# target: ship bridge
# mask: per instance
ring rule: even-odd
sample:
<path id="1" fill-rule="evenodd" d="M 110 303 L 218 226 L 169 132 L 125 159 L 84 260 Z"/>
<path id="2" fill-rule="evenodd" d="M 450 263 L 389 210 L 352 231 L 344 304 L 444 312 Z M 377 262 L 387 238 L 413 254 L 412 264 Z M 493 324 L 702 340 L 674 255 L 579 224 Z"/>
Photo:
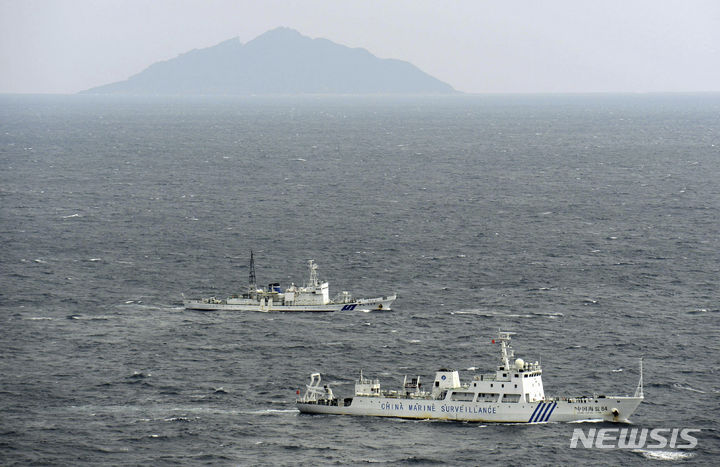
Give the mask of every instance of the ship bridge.
<path id="1" fill-rule="evenodd" d="M 458 371 L 442 369 L 436 372 L 432 395 L 437 399 L 448 397 L 452 400 L 474 402 L 532 402 L 544 400 L 545 398 L 542 380 L 542 371 L 539 362 L 526 362 L 520 358 L 515 359 L 513 350 L 509 343 L 512 333 L 506 332 L 500 332 L 498 338 L 501 348 L 500 362 L 495 373 L 482 374 L 474 377 L 470 384 L 461 386 Z"/>

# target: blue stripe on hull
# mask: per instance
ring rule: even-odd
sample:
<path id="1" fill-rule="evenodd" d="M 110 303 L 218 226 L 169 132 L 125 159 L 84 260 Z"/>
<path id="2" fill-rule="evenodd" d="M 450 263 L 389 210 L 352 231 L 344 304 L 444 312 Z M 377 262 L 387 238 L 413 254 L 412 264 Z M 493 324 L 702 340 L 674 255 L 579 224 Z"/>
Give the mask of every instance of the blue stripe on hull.
<path id="1" fill-rule="evenodd" d="M 546 414 L 548 413 L 553 404 L 551 403 L 547 403 L 547 404 L 541 415 L 540 415 L 536 421 L 540 422 L 544 422 Z"/>
<path id="2" fill-rule="evenodd" d="M 557 402 L 556 402 L 552 404 L 552 407 L 546 416 L 544 420 L 545 422 L 549 421 L 550 417 L 557 406 Z"/>
<path id="3" fill-rule="evenodd" d="M 542 408 L 544 406 L 544 402 L 540 402 L 533 413 L 528 421 L 528 423 L 533 423 L 533 420 L 538 413 Z"/>

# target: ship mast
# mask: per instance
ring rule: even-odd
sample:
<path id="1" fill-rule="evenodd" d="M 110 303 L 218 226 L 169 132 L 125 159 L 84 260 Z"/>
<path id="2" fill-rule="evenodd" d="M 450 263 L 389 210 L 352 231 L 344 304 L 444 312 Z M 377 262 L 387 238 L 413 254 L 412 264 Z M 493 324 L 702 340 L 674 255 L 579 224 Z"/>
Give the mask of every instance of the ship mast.
<path id="1" fill-rule="evenodd" d="M 501 344 L 501 358 L 502 366 L 504 370 L 509 370 L 510 366 L 510 362 L 513 357 L 514 359 L 514 352 L 509 343 L 511 339 L 511 335 L 515 333 L 511 332 L 507 332 L 499 331 L 498 339 Z"/>
<path id="2" fill-rule="evenodd" d="M 249 271 L 249 291 L 254 293 L 257 289 L 255 270 L 254 257 L 252 249 L 251 251 Z"/>
<path id="3" fill-rule="evenodd" d="M 643 387 L 643 358 L 640 358 L 640 362 L 639 366 L 640 370 L 640 375 L 638 385 L 635 392 L 634 397 L 644 398 Z"/>
<path id="4" fill-rule="evenodd" d="M 308 260 L 309 272 L 310 274 L 308 287 L 316 287 L 319 285 L 319 281 L 317 273 L 317 269 L 318 267 L 314 262 L 314 260 Z"/>

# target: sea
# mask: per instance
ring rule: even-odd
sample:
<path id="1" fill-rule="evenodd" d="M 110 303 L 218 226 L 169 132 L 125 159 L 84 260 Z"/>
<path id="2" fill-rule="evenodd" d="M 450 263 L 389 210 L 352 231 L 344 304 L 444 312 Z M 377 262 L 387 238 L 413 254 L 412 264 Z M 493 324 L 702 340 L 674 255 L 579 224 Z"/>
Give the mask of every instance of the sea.
<path id="1" fill-rule="evenodd" d="M 720 451 L 720 94 L 600 94 L 596 95 L 468 95 L 419 97 L 357 96 L 141 98 L 79 95 L 2 95 L 0 101 L 0 465 L 124 466 L 385 465 L 719 465 Z M 499 330 L 512 331 L 516 357 L 541 362 L 546 395 L 632 395 L 639 380 L 639 361 L 643 357 L 645 400 L 622 428 L 662 429 L 666 440 L 632 448 L 570 447 L 574 430 L 615 430 L 619 425 L 604 423 L 487 424 L 299 414 L 294 402 L 316 371 L 339 397 L 351 396 L 357 376 L 379 378 L 384 389 L 400 389 L 405 374 L 429 385 L 437 368 L 458 369 L 464 382 L 499 365 L 498 347 L 492 343 Z M 309 259 L 314 259 L 333 296 L 343 291 L 367 298 L 398 293 L 392 311 L 319 313 L 205 312 L 183 310 L 182 297 L 223 297 L 247 290 L 251 249 L 259 283 L 303 284 Z M 692 429 L 698 443 L 691 449 L 669 441 L 674 429 Z"/>

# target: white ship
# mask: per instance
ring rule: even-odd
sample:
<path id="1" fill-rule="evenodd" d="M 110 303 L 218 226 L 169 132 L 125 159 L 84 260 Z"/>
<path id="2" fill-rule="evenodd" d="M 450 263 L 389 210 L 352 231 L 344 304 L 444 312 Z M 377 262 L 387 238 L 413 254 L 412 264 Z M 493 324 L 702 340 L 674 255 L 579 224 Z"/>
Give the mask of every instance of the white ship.
<path id="1" fill-rule="evenodd" d="M 408 380 L 406 375 L 402 390 L 381 390 L 378 379 L 366 379 L 360 373 L 360 379 L 356 380 L 354 397 L 338 398 L 327 385 L 322 386 L 320 373 L 313 373 L 304 395 L 296 401 L 298 410 L 303 413 L 395 417 L 414 419 L 434 419 L 476 422 L 525 423 L 566 422 L 585 420 L 602 420 L 612 422 L 627 422 L 629 417 L 643 400 L 642 359 L 640 363 L 640 380 L 633 396 L 607 396 L 601 395 L 570 397 L 549 397 L 544 394 L 541 368 L 538 362 L 533 363 L 514 358 L 514 353 L 509 344 L 512 332 L 500 332 L 498 338 L 501 350 L 501 362 L 494 373 L 476 375 L 468 384 L 461 384 L 458 371 L 443 369 L 436 372 L 430 391 L 423 390 L 419 377 Z"/>
<path id="2" fill-rule="evenodd" d="M 302 286 L 291 285 L 283 290 L 279 283 L 271 283 L 264 289 L 257 286 L 255 277 L 254 258 L 251 251 L 248 293 L 240 295 L 234 295 L 225 299 L 211 298 L 184 300 L 184 309 L 208 311 L 224 310 L 237 311 L 286 312 L 325 312 L 361 310 L 366 311 L 388 311 L 396 298 L 395 294 L 389 296 L 366 299 L 354 299 L 350 293 L 344 291 L 335 298 L 330 300 L 328 282 L 318 280 L 317 267 L 313 260 L 308 260 L 309 274 L 309 279 L 306 285 Z"/>

